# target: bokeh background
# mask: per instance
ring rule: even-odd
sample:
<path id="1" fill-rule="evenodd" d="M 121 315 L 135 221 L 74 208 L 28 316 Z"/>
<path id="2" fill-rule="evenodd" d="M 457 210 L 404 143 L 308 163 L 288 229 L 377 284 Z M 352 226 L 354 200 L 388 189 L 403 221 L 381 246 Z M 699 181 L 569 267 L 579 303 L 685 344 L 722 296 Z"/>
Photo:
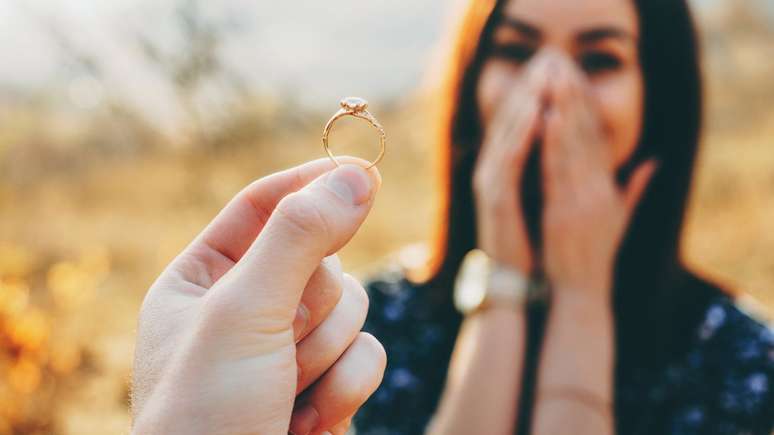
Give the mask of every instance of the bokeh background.
<path id="1" fill-rule="evenodd" d="M 365 96 L 389 133 L 390 147 L 381 168 L 385 184 L 372 216 L 342 256 L 347 267 L 362 271 L 385 263 L 385 257 L 408 245 L 421 246 L 431 233 L 434 202 L 431 173 L 433 118 L 428 115 L 443 64 L 444 46 L 460 0 L 369 1 L 345 0 L 250 1 L 156 0 L 0 0 L 0 434 L 100 434 L 129 432 L 128 396 L 137 312 L 145 292 L 159 272 L 243 185 L 268 173 L 321 156 L 320 129 L 343 95 Z M 708 94 L 707 130 L 689 216 L 686 256 L 691 264 L 721 282 L 745 292 L 766 307 L 774 307 L 774 4 L 770 0 L 695 0 L 703 40 Z M 342 123 L 332 137 L 339 152 L 371 157 L 377 152 L 376 136 L 362 124 Z"/>

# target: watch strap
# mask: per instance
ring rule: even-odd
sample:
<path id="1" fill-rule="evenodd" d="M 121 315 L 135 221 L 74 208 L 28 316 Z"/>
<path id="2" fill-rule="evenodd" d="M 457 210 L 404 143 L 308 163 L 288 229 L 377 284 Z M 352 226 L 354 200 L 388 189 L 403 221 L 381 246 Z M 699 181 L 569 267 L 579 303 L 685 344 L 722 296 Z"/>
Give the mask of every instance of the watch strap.
<path id="1" fill-rule="evenodd" d="M 516 306 L 522 306 L 528 297 L 529 283 L 529 279 L 517 271 L 512 269 L 500 266 L 494 266 L 488 275 L 486 295 L 493 303 L 502 304 L 508 304 Z"/>

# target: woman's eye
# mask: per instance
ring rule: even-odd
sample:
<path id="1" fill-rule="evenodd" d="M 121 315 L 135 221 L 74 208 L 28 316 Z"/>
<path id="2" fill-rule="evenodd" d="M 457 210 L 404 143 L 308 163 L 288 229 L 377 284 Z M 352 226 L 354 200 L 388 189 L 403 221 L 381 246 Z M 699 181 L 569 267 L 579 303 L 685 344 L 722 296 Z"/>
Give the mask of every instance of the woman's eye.
<path id="1" fill-rule="evenodd" d="M 619 68 L 622 63 L 616 56 L 606 53 L 588 53 L 581 56 L 580 61 L 581 67 L 587 72 L 591 74 L 615 70 Z"/>
<path id="2" fill-rule="evenodd" d="M 535 49 L 525 44 L 495 44 L 492 48 L 491 54 L 496 57 L 519 63 L 519 64 L 527 62 L 531 56 L 535 53 Z"/>

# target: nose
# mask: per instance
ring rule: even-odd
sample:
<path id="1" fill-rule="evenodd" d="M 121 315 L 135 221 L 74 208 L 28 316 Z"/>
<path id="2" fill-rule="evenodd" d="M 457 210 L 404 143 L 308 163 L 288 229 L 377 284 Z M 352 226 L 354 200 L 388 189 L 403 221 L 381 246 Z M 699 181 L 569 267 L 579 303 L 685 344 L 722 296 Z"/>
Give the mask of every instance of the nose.
<path id="1" fill-rule="evenodd" d="M 557 72 L 563 68 L 576 68 L 577 65 L 571 55 L 566 52 L 566 51 L 554 46 L 546 45 L 537 53 L 534 59 L 535 66 L 541 68 L 545 68 L 545 72 L 550 76 L 554 76 Z"/>

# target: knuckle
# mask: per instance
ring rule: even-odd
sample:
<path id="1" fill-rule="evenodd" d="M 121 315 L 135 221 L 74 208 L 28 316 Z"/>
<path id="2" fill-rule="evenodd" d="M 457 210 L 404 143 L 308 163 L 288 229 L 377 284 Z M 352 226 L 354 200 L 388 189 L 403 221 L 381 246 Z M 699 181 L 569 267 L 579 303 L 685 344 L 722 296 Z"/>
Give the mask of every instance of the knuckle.
<path id="1" fill-rule="evenodd" d="M 368 312 L 370 300 L 366 290 L 358 280 L 351 275 L 345 273 L 344 278 L 347 286 L 350 290 L 353 295 L 354 300 L 357 305 L 359 312 L 366 313 Z"/>
<path id="2" fill-rule="evenodd" d="M 324 259 L 313 276 L 314 283 L 310 283 L 315 287 L 315 290 L 320 292 L 319 298 L 323 300 L 333 300 L 338 301 L 341 297 L 343 290 L 343 281 L 340 267 Z"/>
<path id="3" fill-rule="evenodd" d="M 236 330 L 248 330 L 256 336 L 261 335 L 266 337 L 284 333 L 288 331 L 285 309 L 279 305 L 267 304 L 262 307 L 260 315 L 256 315 L 250 304 L 246 304 L 244 300 L 233 292 L 220 288 L 205 295 L 198 320 L 197 327 L 197 334 L 205 340 L 234 336 Z"/>
<path id="4" fill-rule="evenodd" d="M 356 337 L 347 351 L 351 363 L 356 362 L 358 366 L 362 368 L 358 376 L 352 376 L 337 386 L 340 393 L 343 397 L 347 397 L 349 402 L 358 404 L 363 402 L 377 389 L 383 378 L 386 365 L 386 353 L 383 347 L 376 338 L 369 334 L 361 331 Z"/>
<path id="5" fill-rule="evenodd" d="M 234 304 L 233 299 L 227 296 L 226 292 L 216 290 L 207 294 L 204 301 L 202 311 L 204 315 L 202 318 L 204 322 L 212 318 L 226 317 L 231 314 L 233 314 Z"/>
<path id="6" fill-rule="evenodd" d="M 259 221 L 263 224 L 271 217 L 272 210 L 263 203 L 265 202 L 257 200 L 255 193 L 261 191 L 261 187 L 265 180 L 265 179 L 253 180 L 249 185 L 248 185 L 238 194 L 238 198 L 242 199 L 247 202 L 256 213 Z"/>
<path id="7" fill-rule="evenodd" d="M 198 327 L 201 333 L 208 335 L 216 334 L 224 328 L 229 329 L 230 320 L 235 317 L 234 309 L 235 305 L 232 299 L 224 296 L 221 292 L 213 292 L 207 295 L 204 303 L 202 309 Z"/>
<path id="8" fill-rule="evenodd" d="M 387 354 L 385 349 L 381 342 L 372 334 L 364 331 L 361 331 L 355 340 L 362 345 L 372 356 L 377 363 L 374 367 L 380 367 L 379 371 L 383 372 L 387 363 Z"/>
<path id="9" fill-rule="evenodd" d="M 330 232 L 330 227 L 326 218 L 318 203 L 309 195 L 302 192 L 296 192 L 287 196 L 280 201 L 275 209 L 282 220 L 294 230 L 304 235 L 318 236 L 320 235 L 327 236 Z"/>
<path id="10" fill-rule="evenodd" d="M 342 297 L 344 285 L 340 274 L 332 274 L 328 284 L 322 291 L 325 293 L 324 297 L 334 301 L 333 306 L 340 301 Z"/>

